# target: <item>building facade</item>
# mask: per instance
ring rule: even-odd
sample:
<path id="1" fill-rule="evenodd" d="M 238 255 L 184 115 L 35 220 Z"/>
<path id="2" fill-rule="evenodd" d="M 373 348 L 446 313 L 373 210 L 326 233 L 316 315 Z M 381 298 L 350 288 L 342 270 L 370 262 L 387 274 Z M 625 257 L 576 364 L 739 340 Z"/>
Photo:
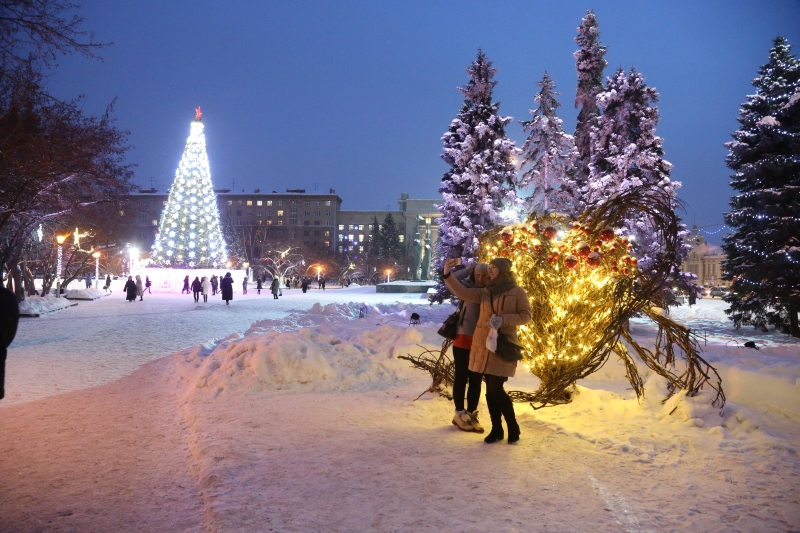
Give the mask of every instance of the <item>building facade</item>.
<path id="1" fill-rule="evenodd" d="M 235 232 L 241 235 L 245 254 L 249 260 L 263 257 L 267 248 L 276 245 L 301 245 L 311 253 L 327 256 L 344 255 L 355 260 L 371 236 L 375 219 L 380 225 L 390 212 L 400 233 L 401 244 L 409 251 L 418 228 L 423 240 L 427 234 L 433 244 L 438 236 L 437 218 L 441 215 L 434 206 L 439 200 L 411 199 L 407 193 L 401 193 L 397 210 L 341 210 L 342 200 L 333 189 L 326 193 L 308 193 L 302 189 L 289 189 L 284 193 L 263 193 L 258 189 L 250 193 L 235 193 L 225 188 L 216 191 L 222 227 L 226 233 Z M 161 193 L 154 189 L 145 189 L 127 196 L 119 212 L 124 244 L 145 252 L 151 250 L 159 225 L 160 218 L 168 200 L 168 193 Z"/>
<path id="2" fill-rule="evenodd" d="M 721 279 L 722 273 L 722 262 L 726 260 L 726 256 L 722 252 L 719 246 L 708 244 L 696 225 L 694 225 L 690 235 L 685 239 L 686 243 L 691 245 L 692 249 L 681 266 L 681 271 L 695 274 L 698 278 L 696 282 L 699 285 L 711 287 L 728 287 L 731 283 Z"/>

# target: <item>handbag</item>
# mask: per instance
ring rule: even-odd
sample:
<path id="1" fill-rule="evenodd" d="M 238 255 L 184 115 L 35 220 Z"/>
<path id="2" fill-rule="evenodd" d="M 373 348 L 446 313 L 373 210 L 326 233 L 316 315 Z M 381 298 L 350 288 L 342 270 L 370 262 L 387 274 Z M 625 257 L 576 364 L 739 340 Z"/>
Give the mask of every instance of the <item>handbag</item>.
<path id="1" fill-rule="evenodd" d="M 497 347 L 494 353 L 504 360 L 510 362 L 515 362 L 523 359 L 523 354 L 524 346 L 517 340 L 507 334 L 499 333 L 497 337 Z"/>
<path id="2" fill-rule="evenodd" d="M 455 312 L 446 318 L 442 325 L 437 332 L 441 336 L 451 340 L 455 339 L 458 330 L 459 320 L 461 308 Z"/>

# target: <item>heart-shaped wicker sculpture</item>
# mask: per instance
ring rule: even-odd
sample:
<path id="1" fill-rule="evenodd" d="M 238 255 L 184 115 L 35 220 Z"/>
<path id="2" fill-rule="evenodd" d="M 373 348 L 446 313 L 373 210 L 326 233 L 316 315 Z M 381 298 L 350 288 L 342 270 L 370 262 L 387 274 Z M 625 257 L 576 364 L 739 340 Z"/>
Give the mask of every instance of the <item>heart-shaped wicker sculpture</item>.
<path id="1" fill-rule="evenodd" d="M 713 403 L 721 407 L 725 400 L 719 375 L 699 354 L 699 346 L 688 328 L 671 320 L 662 310 L 680 244 L 678 234 L 679 222 L 668 197 L 656 186 L 620 194 L 587 211 L 576 221 L 558 214 L 530 215 L 526 222 L 488 231 L 480 237 L 479 261 L 488 262 L 497 257 L 505 257 L 512 261 L 518 284 L 527 291 L 532 310 L 532 321 L 518 329 L 520 340 L 526 348 L 522 364 L 542 381 L 541 387 L 533 392 L 509 391 L 514 401 L 528 401 L 536 408 L 568 402 L 571 389 L 577 381 L 598 370 L 613 352 L 625 363 L 627 377 L 639 398 L 644 394 L 643 382 L 628 347 L 632 349 L 646 366 L 669 381 L 671 392 L 686 389 L 691 396 L 707 384 L 718 393 Z M 658 232 L 661 251 L 645 273 L 639 271 L 631 243 L 615 234 L 613 227 L 622 227 L 632 216 L 637 216 Z M 452 369 L 446 352 L 449 345 L 446 341 L 436 359 L 431 352 L 408 360 L 431 373 L 435 381 L 429 390 L 443 391 L 442 386 L 452 382 Z M 630 335 L 626 323 L 635 315 L 647 316 L 659 326 L 654 350 L 641 346 Z"/>

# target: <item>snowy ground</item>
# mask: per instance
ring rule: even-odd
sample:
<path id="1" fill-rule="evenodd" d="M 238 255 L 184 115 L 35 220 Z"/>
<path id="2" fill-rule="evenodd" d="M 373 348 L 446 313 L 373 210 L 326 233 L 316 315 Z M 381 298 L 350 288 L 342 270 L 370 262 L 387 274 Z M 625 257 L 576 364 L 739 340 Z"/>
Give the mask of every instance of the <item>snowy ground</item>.
<path id="1" fill-rule="evenodd" d="M 781 335 L 734 330 L 724 321 L 724 302 L 705 299 L 692 309 L 675 310 L 672 316 L 707 334 L 706 356 L 721 372 L 729 402 L 722 412 L 709 406 L 709 396 L 663 400 L 663 382 L 647 375 L 647 397 L 641 404 L 634 399 L 621 367 L 613 360 L 583 384 L 573 404 L 535 411 L 525 404 L 516 405 L 523 432 L 519 445 L 484 445 L 479 435 L 460 432 L 451 426 L 452 404 L 440 398 L 417 397 L 430 380 L 395 356 L 439 345 L 436 329 L 451 307 L 425 305 L 418 295 L 376 294 L 374 287 L 287 292 L 278 302 L 266 293 L 235 294 L 231 307 L 215 297 L 195 305 L 191 296 L 146 294 L 143 302 L 126 303 L 121 292 L 22 323 L 8 357 L 6 397 L 0 405 L 0 531 L 588 531 L 800 531 L 800 457 L 800 345 Z M 538 380 L 522 373 L 508 382 L 509 389 L 534 390 Z M 643 342 L 655 335 L 649 325 L 634 323 L 634 335 Z M 408 327 L 408 316 L 416 310 L 422 317 L 422 326 Z M 739 347 L 745 339 L 760 342 L 761 351 Z"/>

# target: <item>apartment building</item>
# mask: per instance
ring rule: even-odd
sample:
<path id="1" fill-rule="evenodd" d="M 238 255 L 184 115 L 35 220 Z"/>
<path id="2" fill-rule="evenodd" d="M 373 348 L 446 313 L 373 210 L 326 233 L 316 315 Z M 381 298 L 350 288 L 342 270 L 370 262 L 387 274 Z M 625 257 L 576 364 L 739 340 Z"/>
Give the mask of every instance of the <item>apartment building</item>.
<path id="1" fill-rule="evenodd" d="M 695 274 L 699 278 L 695 281 L 699 285 L 714 287 L 717 286 L 728 287 L 731 283 L 721 279 L 722 273 L 722 267 L 721 263 L 727 259 L 719 246 L 708 244 L 696 225 L 694 225 L 691 230 L 691 234 L 686 238 L 686 242 L 692 246 L 692 249 L 681 266 L 681 271 Z"/>

